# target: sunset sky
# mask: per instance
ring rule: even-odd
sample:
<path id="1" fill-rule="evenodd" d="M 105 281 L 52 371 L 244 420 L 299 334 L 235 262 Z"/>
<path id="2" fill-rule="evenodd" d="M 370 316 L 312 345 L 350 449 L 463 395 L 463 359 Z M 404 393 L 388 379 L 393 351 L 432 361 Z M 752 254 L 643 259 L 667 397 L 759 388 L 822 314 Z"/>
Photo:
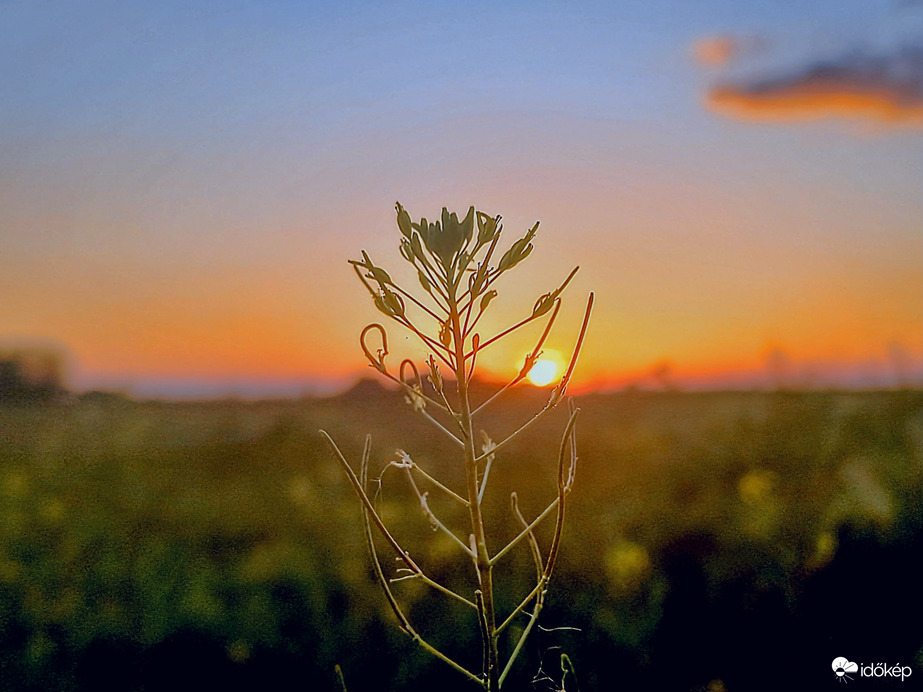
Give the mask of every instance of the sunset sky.
<path id="1" fill-rule="evenodd" d="M 533 255 L 506 278 L 485 333 L 529 313 L 537 296 L 556 287 L 574 265 L 580 265 L 547 348 L 566 354 L 572 346 L 588 291 L 596 292 L 597 305 L 576 381 L 585 386 L 674 383 L 683 386 L 742 386 L 771 383 L 884 385 L 923 380 L 923 3 L 904 0 L 814 0 L 808 3 L 718 1 L 313 3 L 305 2 L 72 2 L 5 0 L 0 9 L 0 348 L 47 344 L 66 351 L 73 385 L 161 395 L 255 394 L 329 390 L 369 373 L 358 345 L 359 330 L 380 316 L 346 261 L 365 251 L 403 277 L 393 205 L 399 200 L 415 218 L 475 207 L 503 217 L 508 244 L 541 220 Z M 515 375 L 534 332 L 509 339 L 482 360 L 490 375 Z M 396 357 L 426 355 L 394 327 L 389 327 Z"/>

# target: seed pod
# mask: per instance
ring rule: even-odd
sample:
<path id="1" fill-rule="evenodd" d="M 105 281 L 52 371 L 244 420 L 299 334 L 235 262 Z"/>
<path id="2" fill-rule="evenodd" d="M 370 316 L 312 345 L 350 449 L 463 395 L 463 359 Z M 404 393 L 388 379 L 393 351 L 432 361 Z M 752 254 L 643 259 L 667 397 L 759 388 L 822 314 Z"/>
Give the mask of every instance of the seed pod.
<path id="1" fill-rule="evenodd" d="M 391 310 L 393 315 L 401 318 L 405 312 L 405 306 L 401 297 L 386 287 L 384 287 L 383 296 L 382 296 L 384 304 Z"/>
<path id="2" fill-rule="evenodd" d="M 396 203 L 397 221 L 401 233 L 407 238 L 411 238 L 412 226 L 410 217 L 399 202 Z"/>
<path id="3" fill-rule="evenodd" d="M 418 270 L 418 280 L 421 285 L 427 292 L 431 292 L 431 284 L 428 278 L 422 270 Z"/>
<path id="4" fill-rule="evenodd" d="M 471 240 L 473 233 L 475 214 L 475 208 L 471 205 L 465 218 L 461 221 L 460 226 L 461 231 L 465 244 Z"/>
<path id="5" fill-rule="evenodd" d="M 452 338 L 452 334 L 449 320 L 447 320 L 441 324 L 439 335 L 439 339 L 442 344 L 447 348 L 450 346 Z"/>
<path id="6" fill-rule="evenodd" d="M 439 367 L 432 355 L 430 355 L 427 364 L 430 369 L 430 372 L 428 378 L 437 392 L 441 393 L 443 390 L 443 381 Z"/>
<path id="7" fill-rule="evenodd" d="M 499 271 L 504 271 L 513 267 L 527 257 L 531 252 L 533 248 L 531 241 L 534 237 L 540 224 L 537 221 L 536 224 L 528 231 L 524 237 L 516 241 L 503 256 L 498 266 Z"/>
<path id="8" fill-rule="evenodd" d="M 412 263 L 414 262 L 414 256 L 411 242 L 407 239 L 401 239 L 400 252 L 404 259 Z"/>
<path id="9" fill-rule="evenodd" d="M 420 234 L 414 233 L 411 238 L 411 248 L 414 256 L 422 261 L 425 259 L 425 256 Z"/>
<path id="10" fill-rule="evenodd" d="M 486 277 L 485 267 L 479 264 L 476 270 L 470 275 L 468 283 L 468 288 L 472 298 L 476 298 L 481 293 Z"/>
<path id="11" fill-rule="evenodd" d="M 381 292 L 374 295 L 373 299 L 376 306 L 379 310 L 388 316 L 393 317 L 402 317 L 405 311 L 405 307 L 402 298 L 385 286 L 382 286 Z"/>
<path id="12" fill-rule="evenodd" d="M 373 299 L 374 303 L 377 309 L 387 316 L 392 317 L 394 316 L 394 312 L 385 302 L 381 294 L 374 294 Z"/>
<path id="13" fill-rule="evenodd" d="M 392 281 L 387 271 L 374 265 L 369 268 L 369 277 L 381 284 L 392 284 Z"/>
<path id="14" fill-rule="evenodd" d="M 557 296 L 550 293 L 546 293 L 537 300 L 533 309 L 532 317 L 538 317 L 548 312 L 553 306 Z"/>
<path id="15" fill-rule="evenodd" d="M 525 239 L 520 239 L 514 243 L 506 253 L 502 256 L 498 266 L 498 271 L 505 271 L 515 266 L 529 255 L 532 250 L 532 245 L 528 243 Z"/>
<path id="16" fill-rule="evenodd" d="M 477 242 L 478 246 L 482 246 L 492 241 L 497 232 L 500 217 L 491 217 L 481 212 L 477 212 L 478 237 Z"/>
<path id="17" fill-rule="evenodd" d="M 380 284 L 391 284 L 392 282 L 390 277 L 386 270 L 383 269 L 374 265 L 367 253 L 363 249 L 362 254 L 364 262 L 363 265 L 369 272 L 369 278 L 371 278 Z"/>
<path id="18" fill-rule="evenodd" d="M 459 272 L 464 271 L 467 267 L 469 263 L 471 258 L 467 252 L 460 252 L 458 255 L 458 264 L 457 264 Z"/>
<path id="19" fill-rule="evenodd" d="M 485 293 L 480 303 L 480 311 L 483 312 L 487 307 L 492 300 L 498 295 L 497 291 L 492 289 Z"/>

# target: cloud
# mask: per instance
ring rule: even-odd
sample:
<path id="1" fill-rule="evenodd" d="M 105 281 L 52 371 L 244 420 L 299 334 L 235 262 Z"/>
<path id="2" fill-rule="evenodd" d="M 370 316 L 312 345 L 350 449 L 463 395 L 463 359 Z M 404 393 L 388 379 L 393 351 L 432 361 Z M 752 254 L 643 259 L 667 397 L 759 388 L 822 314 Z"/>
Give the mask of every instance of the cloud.
<path id="1" fill-rule="evenodd" d="M 701 65 L 708 67 L 724 67 L 737 60 L 742 56 L 758 50 L 764 42 L 756 37 L 722 35 L 705 37 L 694 42 L 691 47 L 691 53 L 694 60 Z"/>
<path id="2" fill-rule="evenodd" d="M 733 36 L 715 36 L 701 39 L 692 44 L 692 55 L 697 62 L 703 65 L 711 67 L 719 67 L 727 65 L 736 55 L 738 50 L 738 42 Z"/>
<path id="3" fill-rule="evenodd" d="M 711 88 L 706 95 L 705 104 L 712 112 L 744 121 L 802 122 L 827 118 L 864 119 L 888 125 L 923 127 L 923 49 L 913 46 L 906 46 L 887 54 L 850 53 L 833 60 L 817 61 L 803 68 L 774 76 L 720 84 Z"/>

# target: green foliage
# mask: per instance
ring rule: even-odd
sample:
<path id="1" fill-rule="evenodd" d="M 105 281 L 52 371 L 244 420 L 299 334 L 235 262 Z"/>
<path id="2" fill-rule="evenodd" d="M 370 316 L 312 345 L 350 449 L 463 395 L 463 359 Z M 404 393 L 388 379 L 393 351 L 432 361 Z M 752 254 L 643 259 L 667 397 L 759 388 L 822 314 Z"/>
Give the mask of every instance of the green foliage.
<path id="1" fill-rule="evenodd" d="M 445 676 L 441 663 L 413 654 L 369 579 L 354 498 L 311 430 L 326 427 L 354 457 L 367 431 L 383 456 L 413 440 L 409 453 L 432 464 L 447 484 L 463 481 L 462 473 L 444 460 L 442 436 L 407 408 L 390 406 L 400 394 L 368 388 L 338 399 L 294 402 L 182 404 L 142 403 L 113 399 L 0 409 L 0 678 L 7 690 L 176 689 L 180 663 L 189 680 L 228 689 L 283 688 L 294 674 L 321 689 L 338 689 L 333 665 L 340 663 L 350 690 L 469 689 L 470 683 Z M 523 667 L 561 680 L 559 646 L 566 645 L 581 689 L 699 689 L 718 678 L 730 689 L 771 689 L 779 678 L 754 674 L 768 659 L 786 661 L 795 679 L 816 664 L 820 644 L 834 637 L 859 648 L 879 646 L 896 660 L 910 661 L 923 644 L 916 622 L 901 615 L 918 609 L 921 489 L 923 393 L 756 393 L 595 395 L 581 398 L 581 464 L 557 575 L 559 587 L 543 613 L 545 627 L 525 653 Z M 498 493 L 485 496 L 485 518 L 511 537 L 519 531 L 500 490 L 519 489 L 523 514 L 537 511 L 553 494 L 541 481 L 555 466 L 536 452 L 558 442 L 556 431 L 543 428 L 508 445 L 509 463 L 492 471 Z M 451 584 L 454 550 L 405 509 L 413 494 L 397 484 L 385 484 L 380 497 L 384 514 L 411 543 L 411 551 Z M 494 424 L 507 431 L 542 395 L 519 389 L 497 404 Z M 456 611 L 424 588 L 409 593 L 412 615 L 437 624 Z M 502 587 L 499 608 L 515 606 L 506 595 L 527 587 L 532 561 L 527 552 L 511 556 L 517 569 Z M 459 655 L 477 642 L 456 628 L 424 627 L 434 644 Z M 548 415 L 558 430 L 567 415 L 561 409 Z M 843 607 L 853 598 L 865 607 Z"/>

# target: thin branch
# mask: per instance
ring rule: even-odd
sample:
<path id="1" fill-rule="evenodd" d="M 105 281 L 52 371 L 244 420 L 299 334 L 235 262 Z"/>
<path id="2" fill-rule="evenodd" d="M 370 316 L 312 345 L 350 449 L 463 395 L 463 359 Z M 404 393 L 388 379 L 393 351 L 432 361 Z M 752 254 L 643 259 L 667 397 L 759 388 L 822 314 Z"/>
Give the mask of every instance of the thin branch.
<path id="1" fill-rule="evenodd" d="M 399 622 L 402 629 L 412 636 L 414 632 L 413 628 L 394 596 L 384 575 L 374 542 L 370 517 L 370 513 L 367 507 L 363 507 L 363 520 L 367 544 L 372 560 L 373 567 L 376 577 L 384 592 L 388 602 Z M 360 484 L 363 494 L 367 497 L 365 490 L 368 479 L 368 471 L 369 455 L 371 444 L 371 436 L 367 434 L 360 469 L 361 478 Z"/>
<path id="2" fill-rule="evenodd" d="M 543 606 L 543 599 L 544 591 L 538 595 L 537 600 L 529 621 L 523 631 L 500 676 L 499 681 L 501 687 L 510 671 L 515 661 L 523 648 L 524 644 L 536 622 Z"/>
<path id="3" fill-rule="evenodd" d="M 468 501 L 456 493 L 429 474 L 417 464 L 414 461 L 413 465 L 413 469 L 420 474 L 426 479 L 459 503 L 466 507 L 468 506 Z"/>
<path id="4" fill-rule="evenodd" d="M 491 270 L 488 265 L 493 253 L 497 246 L 502 232 L 498 231 L 491 242 L 487 252 L 478 265 L 486 267 L 485 271 L 487 278 L 478 295 L 479 296 L 483 295 L 491 280 Z M 469 287 L 458 299 L 459 305 L 468 298 L 468 303 L 458 308 L 460 313 L 470 309 L 476 296 L 469 298 L 471 291 Z M 494 271 L 493 274 L 498 274 L 503 272 Z"/>
<path id="5" fill-rule="evenodd" d="M 433 267 L 425 257 L 420 258 L 425 273 L 432 287 L 434 287 L 443 299 L 448 303 L 448 294 L 443 290 L 444 286 L 447 290 L 447 278 L 444 274 L 440 275 L 438 267 Z M 448 312 L 448 308 L 444 308 Z"/>
<path id="6" fill-rule="evenodd" d="M 441 343 L 418 329 L 408 318 L 395 315 L 391 315 L 393 319 L 404 326 L 411 331 L 428 346 L 434 349 L 434 353 L 449 367 L 455 369 L 450 359 L 452 355 L 451 351 Z M 439 351 L 439 350 L 447 352 L 445 358 Z"/>
<path id="7" fill-rule="evenodd" d="M 407 298 L 416 305 L 423 310 L 433 318 L 440 321 L 442 318 L 411 294 L 398 285 L 392 282 L 390 286 L 399 293 Z M 447 312 L 447 310 L 440 304 L 436 301 L 437 306 L 441 309 Z"/>
<path id="8" fill-rule="evenodd" d="M 475 317 L 474 321 L 468 324 L 468 319 L 471 313 L 471 306 L 469 306 L 466 311 L 466 321 L 465 328 L 463 334 L 466 337 L 473 331 L 481 317 L 486 311 L 486 308 L 482 310 L 479 306 L 479 311 Z"/>
<path id="9" fill-rule="evenodd" d="M 480 346 L 481 349 L 485 348 L 495 342 L 540 317 L 540 316 L 531 315 L 484 342 Z M 464 357 L 467 359 L 472 355 L 472 352 L 467 352 Z"/>
<path id="10" fill-rule="evenodd" d="M 483 651 L 482 660 L 482 671 L 488 671 L 490 658 L 491 637 L 485 611 L 483 592 L 479 588 L 475 593 L 478 617 L 478 622 L 481 635 Z"/>
<path id="11" fill-rule="evenodd" d="M 448 367 L 453 368 L 454 366 L 438 351 L 441 349 L 450 355 L 449 349 L 422 332 L 405 316 L 392 313 L 388 313 L 388 316 L 404 326 L 414 333 L 430 347 L 435 349 L 436 355 L 445 362 Z M 360 265 L 353 263 L 353 267 L 357 275 L 372 297 L 377 300 L 380 296 L 367 280 L 359 268 Z"/>
<path id="12" fill-rule="evenodd" d="M 429 586 L 455 599 L 472 608 L 476 607 L 472 602 L 428 577 L 422 570 L 415 572 L 411 569 L 409 574 L 403 577 L 388 579 L 390 583 L 412 579 L 418 579 Z M 409 471 L 415 464 L 406 452 L 398 450 L 402 461 L 392 461 L 382 471 L 377 480 L 380 487 L 382 475 L 389 467 L 401 468 Z M 366 465 L 363 469 L 364 477 L 360 479 L 367 496 L 368 483 L 367 474 L 367 458 L 365 456 L 362 462 Z M 377 553 L 373 542 L 368 545 L 374 559 L 378 561 Z M 375 565 L 380 572 L 380 564 Z M 367 436 L 367 445 L 371 437 Z"/>
<path id="13" fill-rule="evenodd" d="M 520 609 L 524 608 L 526 603 L 535 595 L 536 602 L 528 624 L 524 629 L 500 676 L 501 685 L 509 673 L 525 642 L 536 622 L 543 606 L 545 592 L 544 588 L 548 581 L 543 572 L 543 564 L 538 542 L 519 509 L 517 496 L 515 492 L 511 494 L 511 507 L 514 514 L 528 532 L 527 538 L 537 574 L 537 583 L 536 587 L 526 600 L 521 604 Z M 515 612 L 510 617 L 514 616 Z"/>
<path id="14" fill-rule="evenodd" d="M 328 442 L 337 460 L 346 473 L 361 502 L 369 514 L 370 518 L 396 553 L 399 559 L 412 571 L 418 574 L 423 572 L 403 549 L 389 531 L 377 513 L 359 479 L 348 463 L 336 444 L 326 431 L 320 429 L 320 432 Z"/>
<path id="15" fill-rule="evenodd" d="M 460 539 L 447 527 L 438 518 L 428 505 L 427 497 L 428 493 L 421 493 L 411 473 L 411 469 L 405 467 L 406 474 L 411 487 L 416 495 L 420 504 L 422 510 L 434 527 L 442 531 L 457 543 L 467 555 L 473 558 L 476 556 L 466 544 Z"/>
<path id="16" fill-rule="evenodd" d="M 500 560 L 522 540 L 527 537 L 534 528 L 549 515 L 554 508 L 558 506 L 560 499 L 558 496 L 532 522 L 493 557 L 490 560 L 490 564 L 494 565 Z"/>
<path id="17" fill-rule="evenodd" d="M 539 546 L 534 534 L 529 528 L 528 523 L 523 516 L 518 505 L 518 496 L 516 492 L 512 492 L 510 497 L 511 503 L 511 508 L 515 516 L 523 527 L 528 531 L 527 539 L 536 569 L 536 576 L 540 581 L 543 571 L 543 562 Z"/>
<path id="18" fill-rule="evenodd" d="M 386 597 L 401 625 L 402 629 L 413 637 L 419 638 L 401 609 L 388 584 L 401 579 L 395 579 L 387 580 L 384 575 L 374 542 L 368 511 L 364 508 L 363 516 L 366 532 L 367 546 L 371 554 L 375 574 L 385 593 Z M 446 595 L 451 597 L 471 608 L 476 608 L 474 603 L 428 577 L 421 571 L 413 572 L 411 569 L 411 574 L 404 578 L 415 578 Z M 368 478 L 368 452 L 370 448 L 371 436 L 367 436 L 361 471 L 362 477 L 360 481 L 364 490 L 367 488 Z M 423 645 L 430 647 L 427 643 L 420 640 Z"/>
<path id="19" fill-rule="evenodd" d="M 526 358 L 523 367 L 517 376 L 480 405 L 472 412 L 472 416 L 476 414 L 495 400 L 502 394 L 510 388 L 516 385 L 526 377 L 535 361 L 541 353 L 541 349 L 545 342 L 555 321 L 561 305 L 560 299 L 556 300 L 554 309 L 544 330 L 532 352 Z"/>
<path id="20" fill-rule="evenodd" d="M 585 338 L 591 314 L 595 299 L 595 295 L 592 291 L 588 296 L 588 299 L 584 317 L 579 335 L 567 370 L 559 384 L 555 389 L 555 396 L 559 399 L 563 396 L 572 376 L 575 367 Z"/>
<path id="21" fill-rule="evenodd" d="M 558 508 L 556 524 L 551 546 L 543 575 L 546 579 L 550 579 L 556 560 L 563 530 L 565 511 L 565 499 L 570 489 L 564 470 L 564 459 L 566 450 L 571 450 L 572 456 L 570 467 L 573 468 L 576 462 L 574 447 L 569 443 L 575 432 L 575 425 L 579 410 L 570 403 L 571 415 L 562 437 L 559 453 L 558 476 Z M 572 478 L 573 473 L 567 475 Z"/>
<path id="22" fill-rule="evenodd" d="M 482 435 L 484 439 L 484 443 L 482 448 L 487 456 L 487 460 L 478 490 L 477 499 L 479 504 L 482 502 L 492 464 L 495 459 L 495 454 L 491 453 L 496 446 L 490 439 L 486 432 L 482 431 Z"/>
<path id="23" fill-rule="evenodd" d="M 547 585 L 545 580 L 541 579 L 532 590 L 510 614 L 507 618 L 497 629 L 498 634 L 507 628 L 514 620 L 527 606 L 537 594 L 541 592 Z"/>
<path id="24" fill-rule="evenodd" d="M 428 577 L 422 574 L 408 574 L 401 577 L 392 578 L 388 581 L 392 583 L 417 579 L 434 589 L 448 596 L 473 609 L 477 606 L 469 600 Z"/>
<path id="25" fill-rule="evenodd" d="M 436 419 L 424 409 L 419 412 L 436 427 L 446 434 L 449 437 L 458 445 L 464 449 L 465 443 L 446 428 Z"/>
<path id="26" fill-rule="evenodd" d="M 422 639 L 420 635 L 414 632 L 411 638 L 432 655 L 446 663 L 457 671 L 461 673 L 472 681 L 477 683 L 483 687 L 483 682 L 481 678 L 472 673 L 462 666 Z"/>
<path id="27" fill-rule="evenodd" d="M 567 371 L 553 391 L 547 405 L 522 426 L 497 445 L 496 451 L 505 446 L 549 411 L 553 409 L 562 399 L 573 373 L 586 333 L 594 301 L 594 293 L 590 292 L 583 322 Z M 486 455 L 482 455 L 475 460 L 479 463 Z"/>
<path id="28" fill-rule="evenodd" d="M 562 534 L 565 511 L 565 499 L 573 479 L 574 469 L 576 462 L 576 450 L 574 438 L 574 428 L 579 410 L 569 401 L 570 417 L 562 438 L 559 452 L 558 477 L 557 520 L 547 563 L 542 571 L 539 555 L 537 566 L 540 571 L 538 583 L 529 598 L 534 595 L 536 601 L 529 622 L 523 631 L 500 677 L 500 685 L 505 680 L 538 618 L 543 607 L 545 591 L 543 587 L 549 582 L 556 560 Z M 527 526 L 528 535 L 534 558 L 538 551 L 534 536 Z M 571 461 L 566 478 L 564 470 L 565 450 L 570 450 Z M 522 522 L 525 523 L 516 506 L 515 499 L 512 499 L 514 509 Z"/>
<path id="29" fill-rule="evenodd" d="M 383 376 L 395 383 L 403 387 L 408 393 L 414 396 L 418 396 L 425 400 L 427 403 L 431 404 L 449 414 L 453 415 L 452 411 L 446 408 L 444 404 L 436 400 L 421 392 L 417 392 L 410 385 L 386 371 L 380 371 Z"/>
<path id="30" fill-rule="evenodd" d="M 481 348 L 485 347 L 534 320 L 542 316 L 545 312 L 536 313 L 545 299 L 557 301 L 560 294 L 567 286 L 580 267 L 578 267 L 572 270 L 560 287 L 549 293 L 542 296 L 536 304 L 532 314 L 523 320 L 493 337 L 483 344 Z M 586 319 L 588 320 L 589 314 L 588 310 Z M 592 292 L 590 300 L 592 305 Z"/>
<path id="31" fill-rule="evenodd" d="M 495 446 L 489 453 L 492 454 L 504 447 L 547 413 L 555 407 L 550 401 L 546 406 L 537 413 L 528 421 L 502 441 Z M 483 453 L 475 459 L 476 463 L 483 461 L 488 455 L 488 453 Z"/>
<path id="32" fill-rule="evenodd" d="M 384 358 L 388 353 L 385 329 L 378 323 L 372 323 L 365 328 L 360 335 L 360 340 L 364 353 L 372 366 L 381 373 L 385 375 Z M 451 359 L 451 352 L 444 346 L 419 330 L 407 317 L 389 313 L 389 317 L 414 333 L 428 346 L 434 349 L 434 353 L 450 368 L 454 369 Z M 382 333 L 383 349 L 379 350 L 379 358 L 375 358 L 364 344 L 365 335 L 372 328 L 378 329 Z M 358 267 L 354 265 L 357 275 L 374 299 L 379 296 L 362 274 Z M 445 351 L 446 355 L 440 354 L 439 349 Z"/>

